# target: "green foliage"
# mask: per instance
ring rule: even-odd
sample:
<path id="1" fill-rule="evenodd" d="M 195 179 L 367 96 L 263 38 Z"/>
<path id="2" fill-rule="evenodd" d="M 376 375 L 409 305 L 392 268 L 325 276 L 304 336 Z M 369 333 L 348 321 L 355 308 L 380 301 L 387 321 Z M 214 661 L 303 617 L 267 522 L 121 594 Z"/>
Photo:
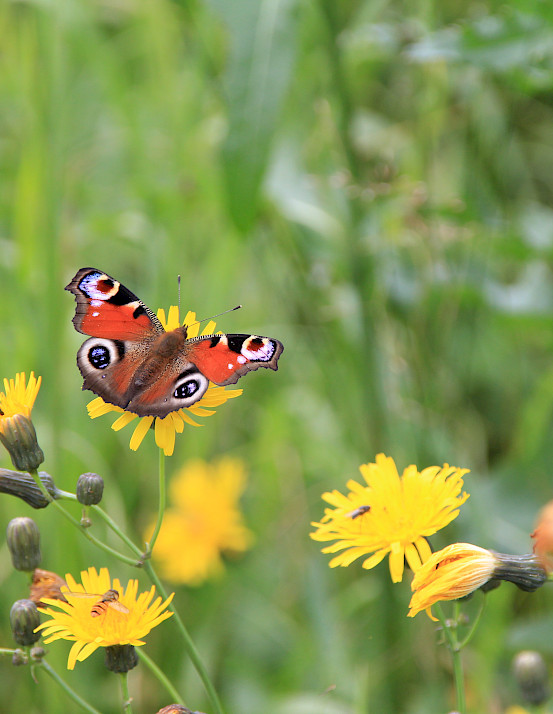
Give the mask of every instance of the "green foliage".
<path id="1" fill-rule="evenodd" d="M 176 274 L 182 273 L 182 306 L 206 317 L 242 302 L 245 309 L 217 321 L 221 330 L 272 335 L 286 344 L 278 373 L 246 376 L 243 396 L 224 405 L 201 429 L 186 428 L 168 465 L 168 475 L 188 458 L 232 454 L 247 460 L 251 479 L 244 510 L 257 542 L 250 554 L 229 565 L 222 579 L 195 589 L 177 588 L 177 602 L 230 714 L 349 714 L 445 711 L 450 677 L 433 643 L 433 625 L 422 615 L 407 621 L 408 581 L 392 587 L 386 567 L 332 571 L 309 536 L 309 521 L 322 515 L 321 491 L 341 487 L 382 450 L 401 466 L 450 463 L 472 469 L 465 486 L 472 495 L 458 520 L 432 542 L 435 548 L 460 539 L 501 551 L 528 552 L 536 510 L 551 497 L 553 306 L 553 10 L 547 2 L 467 4 L 449 0 L 416 4 L 367 0 L 280 0 L 113 2 L 23 1 L 4 2 L 0 8 L 0 318 L 0 376 L 33 369 L 44 381 L 33 415 L 47 470 L 61 489 L 74 490 L 79 473 L 93 471 L 105 478 L 104 506 L 137 541 L 155 511 L 157 453 L 150 438 L 135 455 L 127 449 L 129 430 L 113 433 L 106 418 L 89 421 L 74 356 L 80 341 L 71 324 L 73 300 L 62 288 L 82 265 L 99 267 L 122 281 L 154 309 L 176 303 Z M 550 655 L 546 595 L 521 596 L 506 584 L 488 595 L 487 621 L 471 646 L 467 667 L 474 712 L 501 706 L 514 649 L 532 645 Z M 1 522 L 31 514 L 41 530 L 44 567 L 63 573 L 112 564 L 48 508 L 38 512 L 6 495 L 0 499 Z M 77 711 L 50 680 L 33 684 L 26 667 L 14 670 L 6 657 L 0 663 L 4 710 L 46 714 Z M 198 710 L 209 711 L 203 688 L 166 622 L 148 640 L 147 651 Z M 117 710 L 117 683 L 96 655 L 64 675 L 79 693 L 107 714 Z M 23 575 L 12 570 L 5 545 L 0 550 L 0 645 L 10 646 L 9 609 L 28 592 Z M 169 701 L 141 666 L 129 676 L 138 711 L 153 712 Z M 49 662 L 63 672 L 68 643 L 50 645 Z M 137 577 L 134 569 L 121 567 L 118 578 Z"/>

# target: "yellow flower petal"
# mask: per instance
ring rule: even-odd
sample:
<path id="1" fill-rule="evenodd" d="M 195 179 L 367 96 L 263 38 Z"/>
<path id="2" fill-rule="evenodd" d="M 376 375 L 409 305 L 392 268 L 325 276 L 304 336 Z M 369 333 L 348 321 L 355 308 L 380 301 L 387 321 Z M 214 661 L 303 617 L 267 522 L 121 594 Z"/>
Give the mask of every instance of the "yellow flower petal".
<path id="1" fill-rule="evenodd" d="M 125 412 L 112 424 L 111 428 L 115 431 L 119 431 L 130 423 L 137 418 L 137 415 L 131 412 Z"/>
<path id="2" fill-rule="evenodd" d="M 20 414 L 30 419 L 32 409 L 40 388 L 41 382 L 41 377 L 36 378 L 33 371 L 30 373 L 28 383 L 26 383 L 26 376 L 24 372 L 16 373 L 15 379 L 8 379 L 4 378 L 4 392 L 0 392 L 0 422 L 16 415 Z"/>
<path id="3" fill-rule="evenodd" d="M 143 439 L 153 423 L 154 417 L 150 416 L 141 418 L 139 422 L 134 431 L 130 441 L 130 445 L 131 450 L 136 451 L 139 447 Z"/>

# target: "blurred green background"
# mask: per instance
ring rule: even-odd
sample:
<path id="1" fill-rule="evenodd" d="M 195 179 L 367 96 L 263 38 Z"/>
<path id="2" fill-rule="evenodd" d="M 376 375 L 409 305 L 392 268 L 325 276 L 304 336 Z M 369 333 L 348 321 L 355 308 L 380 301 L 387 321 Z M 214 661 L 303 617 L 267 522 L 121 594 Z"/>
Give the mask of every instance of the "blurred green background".
<path id="1" fill-rule="evenodd" d="M 553 390 L 553 4 L 536 0 L 402 3 L 397 0 L 174 0 L 6 0 L 0 6 L 0 376 L 33 369 L 44 381 L 33 415 L 49 471 L 62 489 L 73 490 L 79 473 L 93 470 L 105 476 L 105 508 L 138 540 L 157 500 L 157 452 L 149 437 L 136 454 L 128 451 L 129 429 L 114 434 L 108 418 L 89 421 L 74 356 L 82 340 L 72 327 L 73 297 L 62 290 L 80 266 L 99 267 L 123 282 L 154 309 L 176 303 L 176 273 L 182 273 L 182 305 L 206 317 L 242 302 L 244 309 L 218 320 L 218 329 L 275 336 L 286 345 L 278 373 L 259 372 L 240 381 L 245 395 L 221 407 L 200 429 L 186 428 L 167 464 L 169 476 L 190 457 L 212 458 L 225 454 L 245 459 L 250 477 L 243 510 L 257 543 L 218 580 L 196 588 L 178 588 L 176 599 L 229 714 L 427 714 L 453 708 L 448 657 L 435 646 L 435 627 L 424 614 L 408 621 L 409 579 L 392 587 L 385 562 L 373 571 L 328 568 L 328 559 L 308 537 L 310 521 L 323 515 L 320 494 L 358 476 L 358 466 L 384 450 L 401 468 L 445 463 L 472 469 L 464 482 L 471 496 L 457 521 L 432 540 L 434 549 L 459 539 L 504 552 L 527 553 L 537 509 L 551 497 Z M 490 594 L 483 622 L 466 655 L 469 711 L 495 713 L 518 700 L 508 668 L 517 649 L 535 647 L 553 659 L 549 589 L 527 596 L 506 584 Z M 18 515 L 31 515 L 42 528 L 44 567 L 63 573 L 106 565 L 123 580 L 139 572 L 116 565 L 76 534 L 49 508 L 38 512 L 7 495 L 0 498 L 1 524 Z M 6 656 L 0 660 L 2 711 L 44 714 L 79 711 L 41 672 L 35 685 L 27 668 L 14 669 Z M 64 672 L 69 642 L 50 645 L 48 659 L 84 697 L 106 714 L 120 711 L 118 684 L 97 653 L 70 673 Z M 170 622 L 150 633 L 146 650 L 175 682 L 191 708 L 209 712 L 209 703 Z M 7 614 L 13 600 L 26 595 L 25 577 L 13 571 L 3 538 L 0 553 L 0 646 L 12 647 Z M 154 712 L 170 700 L 141 665 L 129 675 L 137 713 Z"/>

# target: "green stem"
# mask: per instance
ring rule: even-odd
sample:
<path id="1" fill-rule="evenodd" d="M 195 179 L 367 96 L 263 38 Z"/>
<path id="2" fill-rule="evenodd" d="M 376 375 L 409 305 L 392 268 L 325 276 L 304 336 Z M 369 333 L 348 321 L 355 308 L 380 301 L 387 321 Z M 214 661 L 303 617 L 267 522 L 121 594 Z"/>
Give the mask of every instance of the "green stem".
<path id="1" fill-rule="evenodd" d="M 475 632 L 482 616 L 486 602 L 486 598 L 482 596 L 480 607 L 475 617 L 472 625 L 466 636 L 460 641 L 458 646 L 460 650 L 464 648 L 468 643 L 471 639 Z"/>
<path id="2" fill-rule="evenodd" d="M 102 714 L 100 712 L 89 704 L 76 693 L 55 671 L 45 660 L 42 660 L 40 664 L 36 666 L 37 670 L 42 669 L 65 691 L 68 696 L 86 711 L 92 714 Z"/>
<path id="3" fill-rule="evenodd" d="M 142 550 L 125 534 L 113 520 L 103 509 L 96 505 L 90 507 L 96 514 L 102 518 L 107 525 L 137 556 L 142 557 Z"/>
<path id="4" fill-rule="evenodd" d="M 166 490 L 165 467 L 165 456 L 163 450 L 159 448 L 159 498 L 158 515 L 156 524 L 150 540 L 146 545 L 145 558 L 149 558 L 152 552 L 162 525 L 166 504 Z"/>
<path id="5" fill-rule="evenodd" d="M 466 708 L 464 682 L 463 664 L 461 657 L 461 649 L 457 637 L 456 623 L 453 627 L 447 620 L 439 603 L 435 605 L 435 610 L 442 627 L 443 632 L 449 649 L 451 653 L 453 666 L 453 673 L 457 699 L 457 711 L 461 714 L 466 714 Z"/>
<path id="6" fill-rule="evenodd" d="M 181 696 L 164 673 L 150 657 L 144 652 L 142 646 L 136 650 L 140 658 L 151 671 L 154 675 L 165 688 L 175 703 L 184 704 L 183 698 Z"/>
<path id="7" fill-rule="evenodd" d="M 41 480 L 36 470 L 30 472 L 37 485 L 43 494 L 63 516 L 77 528 L 87 539 L 112 556 L 130 565 L 136 565 L 136 559 L 124 555 L 101 541 L 90 533 L 86 529 L 82 527 L 78 520 L 73 517 L 59 502 L 50 495 Z"/>
<path id="8" fill-rule="evenodd" d="M 175 622 L 183 640 L 187 654 L 198 674 L 211 701 L 213 709 L 213 714 L 225 714 L 214 687 L 207 673 L 207 671 L 191 638 L 173 603 L 170 603 L 169 608 L 173 613 Z M 166 599 L 168 596 L 150 561 L 144 561 L 144 569 L 156 587 L 163 599 Z"/>
<path id="9" fill-rule="evenodd" d="M 132 699 L 130 696 L 128 684 L 128 676 L 126 672 L 120 674 L 121 689 L 122 695 L 122 707 L 123 711 L 127 714 L 132 714 Z"/>

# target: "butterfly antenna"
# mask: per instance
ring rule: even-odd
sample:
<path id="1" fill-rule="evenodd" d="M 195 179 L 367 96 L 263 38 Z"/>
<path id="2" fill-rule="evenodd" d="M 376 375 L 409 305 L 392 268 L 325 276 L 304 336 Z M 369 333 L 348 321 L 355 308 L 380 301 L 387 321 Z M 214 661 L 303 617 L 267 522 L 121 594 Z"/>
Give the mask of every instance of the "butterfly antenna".
<path id="1" fill-rule="evenodd" d="M 211 320 L 220 316 L 239 309 L 243 307 L 240 303 L 239 305 L 236 306 L 214 315 L 198 320 L 197 320 L 190 324 L 199 324 L 206 321 Z"/>
<path id="2" fill-rule="evenodd" d="M 178 323 L 180 324 L 181 301 L 181 276 L 180 273 L 177 277 L 178 287 Z"/>

